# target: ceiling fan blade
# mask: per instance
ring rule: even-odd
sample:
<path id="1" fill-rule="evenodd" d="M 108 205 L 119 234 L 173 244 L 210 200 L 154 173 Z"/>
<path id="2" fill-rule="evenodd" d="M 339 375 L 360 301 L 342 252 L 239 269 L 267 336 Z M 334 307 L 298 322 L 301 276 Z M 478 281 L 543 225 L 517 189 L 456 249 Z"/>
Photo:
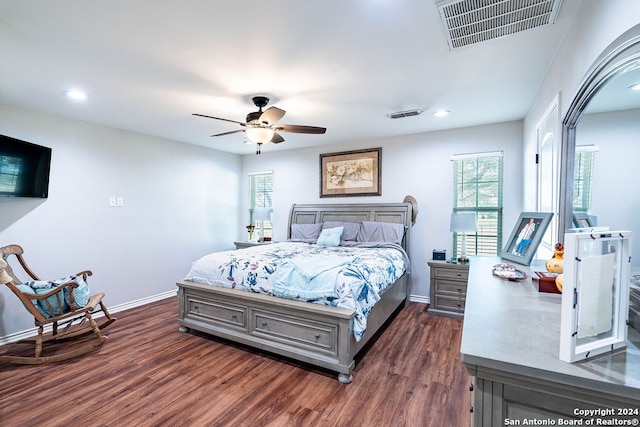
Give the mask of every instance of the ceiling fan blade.
<path id="1" fill-rule="evenodd" d="M 297 125 L 278 125 L 276 128 L 277 131 L 297 133 L 314 134 L 323 134 L 326 132 L 326 128 L 322 127 L 309 126 Z"/>
<path id="2" fill-rule="evenodd" d="M 271 142 L 276 144 L 279 143 L 283 142 L 285 139 L 279 134 L 278 133 L 274 133 L 274 135 L 271 140 Z"/>
<path id="3" fill-rule="evenodd" d="M 246 124 L 245 123 L 229 119 L 221 118 L 207 115 L 195 113 L 192 114 L 192 115 L 201 117 L 219 120 L 225 121 L 238 124 L 242 126 L 246 126 Z"/>
<path id="4" fill-rule="evenodd" d="M 272 106 L 263 112 L 260 116 L 259 121 L 270 125 L 276 122 L 282 118 L 286 113 L 286 111 Z"/>
<path id="5" fill-rule="evenodd" d="M 242 129 L 240 129 L 238 130 L 230 131 L 222 133 L 211 135 L 211 137 L 223 136 L 226 135 L 240 132 L 244 132 L 246 130 Z"/>

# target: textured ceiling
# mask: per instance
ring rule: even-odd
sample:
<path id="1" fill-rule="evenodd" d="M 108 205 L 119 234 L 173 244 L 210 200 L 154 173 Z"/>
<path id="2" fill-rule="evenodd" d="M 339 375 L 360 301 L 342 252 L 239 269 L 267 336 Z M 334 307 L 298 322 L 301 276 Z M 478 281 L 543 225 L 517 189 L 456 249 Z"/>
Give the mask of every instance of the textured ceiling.
<path id="1" fill-rule="evenodd" d="M 581 0 L 564 0 L 555 23 L 450 51 L 435 0 L 329 0 L 312 2 L 292 0 L 214 2 L 205 0 L 114 0 L 106 2 L 79 0 L 0 0 L 0 103 L 241 154 L 254 153 L 254 147 L 243 143 L 242 133 L 210 138 L 211 134 L 235 130 L 236 124 L 191 116 L 195 112 L 244 122 L 247 113 L 255 110 L 250 97 L 260 94 L 271 98 L 270 104 L 288 111 L 281 123 L 327 127 L 326 135 L 283 134 L 285 143 L 264 146 L 262 152 L 388 137 L 520 119 L 524 117 L 556 51 L 579 6 Z M 86 90 L 90 97 L 84 102 L 72 101 L 63 95 L 70 87 Z M 423 110 L 422 115 L 392 120 L 386 114 L 414 109 Z M 452 112 L 440 120 L 431 114 L 442 107 Z"/>

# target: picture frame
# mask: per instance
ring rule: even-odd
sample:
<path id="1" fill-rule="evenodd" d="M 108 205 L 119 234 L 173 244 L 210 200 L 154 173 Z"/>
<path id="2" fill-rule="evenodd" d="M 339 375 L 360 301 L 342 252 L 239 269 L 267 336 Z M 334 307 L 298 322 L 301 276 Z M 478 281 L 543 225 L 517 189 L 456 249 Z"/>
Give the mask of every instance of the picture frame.
<path id="1" fill-rule="evenodd" d="M 589 216 L 586 212 L 573 212 L 573 224 L 575 228 L 588 228 L 593 227 L 593 225 Z"/>
<path id="2" fill-rule="evenodd" d="M 373 148 L 360 150 L 320 154 L 320 198 L 332 197 L 381 196 L 381 154 L 382 148 Z"/>
<path id="3" fill-rule="evenodd" d="M 500 256 L 502 259 L 529 266 L 538 247 L 553 216 L 553 213 L 547 212 L 522 212 L 517 220 L 508 240 Z"/>

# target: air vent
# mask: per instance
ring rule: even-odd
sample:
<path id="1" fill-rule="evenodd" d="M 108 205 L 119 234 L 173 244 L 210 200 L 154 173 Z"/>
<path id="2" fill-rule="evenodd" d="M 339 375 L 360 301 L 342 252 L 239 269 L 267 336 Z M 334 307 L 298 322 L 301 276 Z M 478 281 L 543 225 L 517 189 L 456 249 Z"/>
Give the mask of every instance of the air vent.
<path id="1" fill-rule="evenodd" d="M 443 0 L 436 2 L 450 49 L 454 49 L 512 34 L 553 23 L 557 16 L 562 0 Z"/>
<path id="2" fill-rule="evenodd" d="M 422 111 L 417 109 L 415 110 L 410 110 L 392 113 L 387 114 L 387 116 L 391 119 L 396 119 L 414 116 L 421 115 Z"/>

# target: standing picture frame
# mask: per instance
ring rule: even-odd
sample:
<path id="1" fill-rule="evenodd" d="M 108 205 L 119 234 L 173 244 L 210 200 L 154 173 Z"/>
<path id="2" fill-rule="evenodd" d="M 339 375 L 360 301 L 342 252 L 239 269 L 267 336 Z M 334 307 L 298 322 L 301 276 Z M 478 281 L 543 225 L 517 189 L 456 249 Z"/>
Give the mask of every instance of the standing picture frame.
<path id="1" fill-rule="evenodd" d="M 529 266 L 533 258 L 549 224 L 553 216 L 553 213 L 547 212 L 522 212 L 517 220 L 508 240 L 500 256 L 502 258 L 520 264 Z"/>
<path id="2" fill-rule="evenodd" d="M 368 149 L 324 154 L 320 154 L 320 197 L 381 196 L 381 148 Z"/>

